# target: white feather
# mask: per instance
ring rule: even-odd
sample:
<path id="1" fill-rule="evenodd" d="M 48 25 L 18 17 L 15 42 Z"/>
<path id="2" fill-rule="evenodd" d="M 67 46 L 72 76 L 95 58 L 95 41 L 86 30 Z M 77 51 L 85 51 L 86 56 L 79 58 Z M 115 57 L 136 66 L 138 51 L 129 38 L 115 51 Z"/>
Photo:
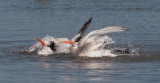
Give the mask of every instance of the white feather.
<path id="1" fill-rule="evenodd" d="M 73 52 L 72 50 L 73 55 L 80 56 L 96 57 L 108 56 L 113 57 L 118 56 L 116 55 L 112 53 L 111 54 L 111 50 L 107 50 L 103 49 L 105 45 L 106 45 L 116 42 L 114 41 L 110 38 L 106 36 L 105 35 L 109 33 L 115 32 L 119 32 L 127 30 L 127 29 L 123 27 L 125 26 L 110 26 L 112 27 L 107 27 L 102 29 L 93 31 L 91 32 L 83 38 L 82 38 L 80 42 L 76 43 L 74 47 L 73 48 Z"/>
<path id="2" fill-rule="evenodd" d="M 93 31 L 89 33 L 89 34 L 82 38 L 80 42 L 79 43 L 81 47 L 87 40 L 89 40 L 90 37 L 95 36 L 101 36 L 105 35 L 109 33 L 115 32 L 119 32 L 127 30 L 124 26 L 109 26 L 111 27 L 101 28 L 103 29 Z"/>

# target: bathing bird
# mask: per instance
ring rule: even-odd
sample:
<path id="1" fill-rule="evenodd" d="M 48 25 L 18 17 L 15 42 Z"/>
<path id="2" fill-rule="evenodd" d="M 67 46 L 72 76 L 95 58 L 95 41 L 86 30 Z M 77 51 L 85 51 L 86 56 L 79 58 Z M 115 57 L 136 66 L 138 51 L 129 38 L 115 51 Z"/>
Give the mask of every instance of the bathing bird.
<path id="1" fill-rule="evenodd" d="M 36 52 L 38 54 L 42 55 L 46 55 L 46 56 L 51 54 L 62 53 L 70 53 L 71 51 L 72 45 L 58 42 L 61 41 L 68 41 L 68 43 L 71 43 L 68 38 L 58 38 L 50 36 L 47 36 L 41 39 L 37 37 L 35 38 L 40 42 L 38 42 L 30 47 L 28 50 L 30 52 Z M 92 20 L 92 17 L 82 26 L 77 35 L 74 36 L 71 40 L 74 42 L 79 42 L 83 36 L 85 32 L 89 26 Z"/>
<path id="2" fill-rule="evenodd" d="M 72 50 L 72 54 L 75 56 L 79 56 L 94 57 L 98 57 L 107 56 L 112 57 L 119 56 L 113 53 L 112 52 L 112 51 L 108 49 L 104 49 L 105 46 L 111 44 L 115 42 L 116 41 L 114 41 L 110 38 L 107 36 L 106 35 L 110 33 L 117 32 L 118 32 L 129 30 L 124 27 L 126 26 L 111 26 L 109 27 L 104 28 L 97 30 L 95 30 L 89 33 L 85 36 L 78 42 L 75 42 L 71 40 L 72 41 L 60 41 L 61 43 L 65 43 L 72 44 L 73 46 Z"/>

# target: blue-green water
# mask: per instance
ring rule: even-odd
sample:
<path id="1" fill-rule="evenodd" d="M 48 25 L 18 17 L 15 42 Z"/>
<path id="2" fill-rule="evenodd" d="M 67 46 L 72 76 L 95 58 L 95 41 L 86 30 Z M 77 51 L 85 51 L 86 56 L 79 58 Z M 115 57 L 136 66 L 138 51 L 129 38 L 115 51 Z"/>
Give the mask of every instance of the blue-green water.
<path id="1" fill-rule="evenodd" d="M 83 82 L 98 83 L 159 83 L 160 81 L 160 22 L 160 7 L 159 5 L 160 1 L 158 0 L 150 1 L 152 0 L 85 0 L 23 0 L 1 0 L 0 3 L 0 82 L 3 83 L 69 83 L 79 83 Z M 116 41 L 116 42 L 113 46 L 129 48 L 136 50 L 140 55 L 125 56 L 121 56 L 113 58 L 106 57 L 98 58 L 74 57 L 70 54 L 61 54 L 51 55 L 46 57 L 35 54 L 31 54 L 23 51 L 36 42 L 35 37 L 43 38 L 47 35 L 58 37 L 66 37 L 71 38 L 77 33 L 79 29 L 90 17 L 93 17 L 93 20 L 89 28 L 86 33 L 98 29 L 108 26 L 117 25 L 124 25 L 130 30 L 125 32 L 109 34 L 110 37 Z"/>

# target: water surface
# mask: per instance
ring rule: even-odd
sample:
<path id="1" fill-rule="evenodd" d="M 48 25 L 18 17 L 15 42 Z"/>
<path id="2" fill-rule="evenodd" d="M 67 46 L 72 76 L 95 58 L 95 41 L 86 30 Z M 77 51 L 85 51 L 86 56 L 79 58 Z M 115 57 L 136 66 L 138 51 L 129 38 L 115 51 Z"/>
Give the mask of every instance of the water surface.
<path id="1" fill-rule="evenodd" d="M 79 83 L 83 82 L 98 83 L 134 83 L 138 82 L 145 83 L 156 83 L 160 82 L 160 51 L 160 32 L 160 13 L 159 0 L 149 1 L 151 0 L 92 0 L 88 1 L 76 0 L 31 0 L 1 0 L 0 7 L 0 46 L 0 82 L 7 83 L 48 83 L 54 83 L 52 82 L 61 83 L 73 83 L 77 82 Z M 70 54 L 61 54 L 51 55 L 46 57 L 33 54 L 25 52 L 25 49 L 37 42 L 35 37 L 43 38 L 47 35 L 58 37 L 66 37 L 71 38 L 77 33 L 79 29 L 90 17 L 94 17 L 92 23 L 86 33 L 90 32 L 90 31 L 114 25 L 124 25 L 130 30 L 125 32 L 109 34 L 109 38 L 110 37 L 117 42 L 111 46 L 117 47 L 134 49 L 139 55 L 124 56 L 120 56 L 113 58 L 107 57 L 97 58 L 75 57 Z"/>

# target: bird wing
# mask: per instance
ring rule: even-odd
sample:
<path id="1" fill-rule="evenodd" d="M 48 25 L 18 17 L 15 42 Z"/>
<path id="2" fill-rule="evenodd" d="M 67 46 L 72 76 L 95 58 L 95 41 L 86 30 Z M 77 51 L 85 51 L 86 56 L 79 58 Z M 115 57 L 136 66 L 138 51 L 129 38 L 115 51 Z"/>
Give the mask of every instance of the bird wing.
<path id="1" fill-rule="evenodd" d="M 78 33 L 73 39 L 72 37 L 72 41 L 77 42 L 81 39 L 85 32 L 88 28 L 92 20 L 92 16 L 81 28 Z"/>
<path id="2" fill-rule="evenodd" d="M 90 41 L 94 42 L 96 40 L 91 39 L 94 37 L 102 37 L 107 34 L 110 33 L 115 32 L 119 32 L 127 30 L 129 30 L 124 27 L 126 26 L 109 26 L 111 27 L 101 28 L 103 29 L 93 31 L 89 33 L 89 34 L 82 38 L 80 42 L 79 41 L 79 46 L 82 47 L 82 46 Z"/>

